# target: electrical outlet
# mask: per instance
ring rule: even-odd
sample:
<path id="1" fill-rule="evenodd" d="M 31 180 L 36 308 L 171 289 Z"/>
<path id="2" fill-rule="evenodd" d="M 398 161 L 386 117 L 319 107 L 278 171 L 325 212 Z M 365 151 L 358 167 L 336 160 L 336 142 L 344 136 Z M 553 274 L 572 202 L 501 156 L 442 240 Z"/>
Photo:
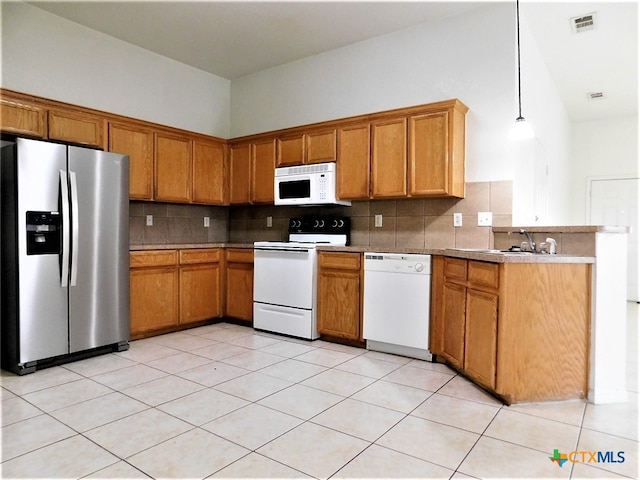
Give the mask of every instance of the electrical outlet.
<path id="1" fill-rule="evenodd" d="M 454 213 L 453 216 L 453 226 L 456 227 L 461 227 L 462 225 L 462 214 L 460 213 Z"/>
<path id="2" fill-rule="evenodd" d="M 376 214 L 374 218 L 375 218 L 374 222 L 374 226 L 377 227 L 382 227 L 383 223 L 382 216 L 381 214 Z"/>
<path id="3" fill-rule="evenodd" d="M 210 217 L 205 216 L 204 219 L 204 226 L 205 228 L 209 228 L 210 226 Z"/>
<path id="4" fill-rule="evenodd" d="M 267 216 L 267 219 L 266 224 L 267 228 L 272 228 L 273 226 L 273 217 L 271 216 Z"/>
<path id="5" fill-rule="evenodd" d="M 153 215 L 146 215 L 146 226 L 153 226 Z"/>
<path id="6" fill-rule="evenodd" d="M 478 220 L 477 225 L 480 226 L 491 226 L 492 224 L 492 212 L 479 212 L 478 215 Z"/>

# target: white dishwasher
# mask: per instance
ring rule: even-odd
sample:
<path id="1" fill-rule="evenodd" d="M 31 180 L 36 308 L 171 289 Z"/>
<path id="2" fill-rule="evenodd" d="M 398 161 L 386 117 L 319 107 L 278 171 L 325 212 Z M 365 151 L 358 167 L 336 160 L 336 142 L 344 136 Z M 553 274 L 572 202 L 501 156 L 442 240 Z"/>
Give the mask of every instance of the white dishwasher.
<path id="1" fill-rule="evenodd" d="M 418 254 L 401 254 L 366 252 L 364 263 L 364 291 L 363 336 L 366 341 L 367 349 L 432 361 L 432 356 L 429 349 L 430 298 L 431 282 L 431 256 Z"/>

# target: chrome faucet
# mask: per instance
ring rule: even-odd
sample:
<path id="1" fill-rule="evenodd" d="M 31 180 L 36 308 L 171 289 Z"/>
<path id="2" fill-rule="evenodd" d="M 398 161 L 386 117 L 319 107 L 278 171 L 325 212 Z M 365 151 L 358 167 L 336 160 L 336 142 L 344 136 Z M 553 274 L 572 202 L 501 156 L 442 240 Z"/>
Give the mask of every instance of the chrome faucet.
<path id="1" fill-rule="evenodd" d="M 527 238 L 530 251 L 535 252 L 536 250 L 536 245 L 532 238 L 531 234 L 524 229 L 520 229 L 519 233 L 526 236 Z"/>

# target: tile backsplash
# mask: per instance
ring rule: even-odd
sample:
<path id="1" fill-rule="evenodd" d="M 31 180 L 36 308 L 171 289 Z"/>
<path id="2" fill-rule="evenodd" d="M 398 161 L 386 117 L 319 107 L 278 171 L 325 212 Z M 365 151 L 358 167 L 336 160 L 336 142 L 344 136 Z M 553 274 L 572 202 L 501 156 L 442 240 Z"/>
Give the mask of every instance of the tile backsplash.
<path id="1" fill-rule="evenodd" d="M 342 215 L 350 217 L 352 222 L 351 245 L 377 247 L 375 246 L 417 248 L 489 248 L 492 242 L 492 227 L 477 227 L 478 212 L 493 212 L 493 226 L 510 226 L 512 221 L 512 181 L 495 181 L 491 182 L 475 182 L 466 184 L 466 195 L 464 199 L 416 199 L 361 201 L 353 202 L 351 207 L 287 207 L 263 206 L 229 207 L 229 241 L 242 243 L 260 240 L 283 240 L 287 238 L 288 218 L 310 214 Z M 453 227 L 453 213 L 462 213 L 462 227 Z M 375 215 L 382 215 L 382 227 L 374 227 Z M 267 217 L 272 217 L 272 227 L 267 227 Z"/>
<path id="2" fill-rule="evenodd" d="M 216 242 L 226 242 L 229 238 L 229 208 L 203 205 L 182 205 L 150 202 L 130 201 L 130 245 L 199 243 Z M 146 226 L 146 215 L 153 215 L 153 226 Z M 204 217 L 210 217 L 210 224 L 208 228 L 204 227 Z"/>

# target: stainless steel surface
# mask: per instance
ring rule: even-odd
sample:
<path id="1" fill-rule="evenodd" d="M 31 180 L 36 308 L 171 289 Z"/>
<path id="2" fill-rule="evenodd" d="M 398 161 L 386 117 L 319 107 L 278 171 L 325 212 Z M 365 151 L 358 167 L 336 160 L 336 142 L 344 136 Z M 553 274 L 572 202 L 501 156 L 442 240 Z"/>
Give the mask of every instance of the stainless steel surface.
<path id="1" fill-rule="evenodd" d="M 78 261 L 71 267 L 77 271 L 77 283 L 69 289 L 70 305 L 69 330 L 70 351 L 75 352 L 129 339 L 129 267 L 128 248 L 129 242 L 128 157 L 69 146 L 69 169 L 71 178 L 75 175 L 77 182 L 76 210 L 73 214 L 77 222 L 73 250 Z"/>
<path id="2" fill-rule="evenodd" d="M 77 280 L 77 273 L 78 247 L 78 220 L 79 214 L 77 181 L 75 172 L 69 170 L 68 174 L 70 190 L 69 188 L 72 215 L 71 216 L 71 250 L 69 287 L 76 286 Z"/>
<path id="3" fill-rule="evenodd" d="M 68 287 L 69 279 L 69 272 L 70 250 L 71 246 L 70 241 L 71 236 L 70 233 L 70 213 L 68 185 L 66 170 L 60 170 L 59 172 L 60 204 L 62 212 L 62 234 L 61 257 L 61 264 L 60 283 L 61 287 Z"/>
<path id="4" fill-rule="evenodd" d="M 18 373 L 30 373 L 41 360 L 64 361 L 71 354 L 100 347 L 127 348 L 129 337 L 129 165 L 128 156 L 34 140 L 19 139 L 2 148 L 1 188 L 2 202 L 2 300 L 2 366 Z M 48 236 L 34 232 L 47 232 Z"/>
<path id="5" fill-rule="evenodd" d="M 66 170 L 66 146 L 19 139 L 17 147 L 17 198 L 18 262 L 19 269 L 18 284 L 19 295 L 18 326 L 20 334 L 19 343 L 19 361 L 23 363 L 67 353 L 68 349 L 67 320 L 68 313 L 67 298 L 67 290 L 60 287 L 60 268 L 58 255 L 27 255 L 26 244 L 26 211 L 58 211 L 58 179 L 60 170 Z"/>

